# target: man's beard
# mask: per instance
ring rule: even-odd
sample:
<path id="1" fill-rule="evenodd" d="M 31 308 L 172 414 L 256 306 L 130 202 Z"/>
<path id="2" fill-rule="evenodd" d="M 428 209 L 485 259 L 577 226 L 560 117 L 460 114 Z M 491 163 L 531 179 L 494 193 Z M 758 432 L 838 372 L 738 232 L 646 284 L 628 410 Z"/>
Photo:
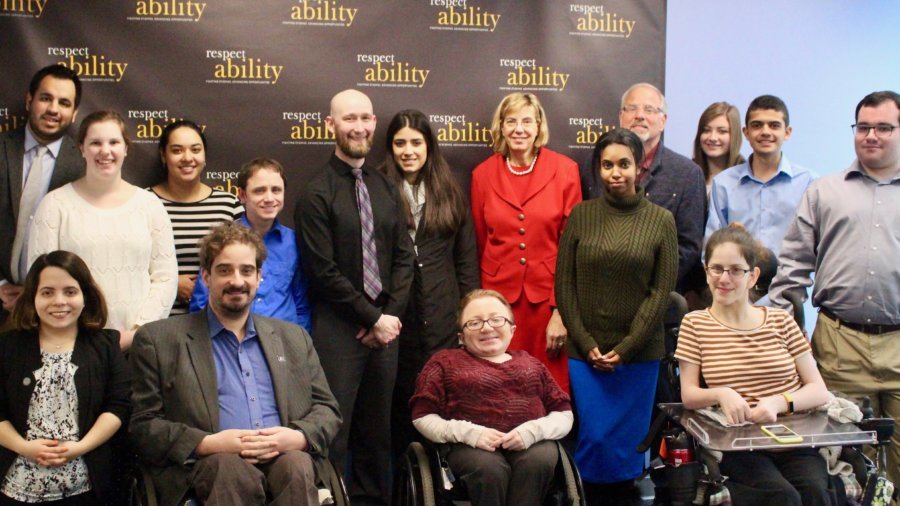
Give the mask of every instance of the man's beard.
<path id="1" fill-rule="evenodd" d="M 29 117 L 28 126 L 35 136 L 40 138 L 40 141 L 49 144 L 63 137 L 68 131 L 71 125 L 71 123 L 64 126 L 61 125 L 56 131 L 48 131 L 40 129 L 38 125 L 39 117 L 33 120 Z"/>
<path id="2" fill-rule="evenodd" d="M 367 137 L 364 143 L 352 143 L 348 136 L 338 135 L 336 141 L 339 149 L 347 156 L 353 159 L 360 159 L 365 158 L 371 148 L 372 144 L 371 137 Z"/>
<path id="3" fill-rule="evenodd" d="M 643 130 L 639 131 L 631 129 L 628 129 L 633 133 L 643 142 L 641 143 L 646 143 L 649 139 L 651 134 L 649 130 Z"/>
<path id="4" fill-rule="evenodd" d="M 225 291 L 217 304 L 220 310 L 232 315 L 240 315 L 252 304 L 253 298 L 250 296 L 249 289 L 244 288 L 242 289 L 230 289 Z M 228 302 L 226 298 L 230 293 L 235 291 L 247 294 L 247 298 L 243 301 Z"/>

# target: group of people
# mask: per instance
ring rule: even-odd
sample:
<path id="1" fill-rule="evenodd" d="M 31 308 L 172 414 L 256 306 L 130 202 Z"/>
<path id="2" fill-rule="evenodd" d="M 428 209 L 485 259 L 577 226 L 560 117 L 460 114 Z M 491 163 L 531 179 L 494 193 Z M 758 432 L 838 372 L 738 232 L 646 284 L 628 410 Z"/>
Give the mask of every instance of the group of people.
<path id="1" fill-rule="evenodd" d="M 441 444 L 443 456 L 478 505 L 538 504 L 549 488 L 559 453 L 553 441 L 567 436 L 577 418 L 574 456 L 591 504 L 627 504 L 638 500 L 634 480 L 645 468 L 645 456 L 634 451 L 649 425 L 665 343 L 670 291 L 688 294 L 698 310 L 685 319 L 677 349 L 686 407 L 720 406 L 730 421 L 764 422 L 825 403 L 828 388 L 871 398 L 876 409 L 897 420 L 900 277 L 892 259 L 900 253 L 896 222 L 900 179 L 900 96 L 888 91 L 869 94 L 858 105 L 854 130 L 857 159 L 847 171 L 823 178 L 787 160 L 781 146 L 791 135 L 787 106 L 775 96 L 762 95 L 748 105 L 743 132 L 753 151 L 747 162 L 740 155 L 739 112 L 724 101 L 711 105 L 700 117 L 692 161 L 663 146 L 666 99 L 656 87 L 640 82 L 623 93 L 618 128 L 601 136 L 584 166 L 550 149 L 546 111 L 532 92 L 504 96 L 492 119 L 493 155 L 474 168 L 469 199 L 456 181 L 424 113 L 414 110 L 399 111 L 388 124 L 384 163 L 369 160 L 377 119 L 370 98 L 353 89 L 334 95 L 325 125 L 335 134 L 335 151 L 320 172 L 299 191 L 293 230 L 278 222 L 287 183 L 279 161 L 259 157 L 241 167 L 237 198 L 202 183 L 208 144 L 201 128 L 187 119 L 167 124 L 159 140 L 160 182 L 145 190 L 125 182 L 120 171 L 130 145 L 124 121 L 113 111 L 94 112 L 82 120 L 75 142 L 66 133 L 76 118 L 82 90 L 77 75 L 59 65 L 36 73 L 26 96 L 27 127 L 0 136 L 0 206 L 13 218 L 0 225 L 0 297 L 8 331 L 0 339 L 0 448 L 5 476 L 0 486 L 0 504 L 58 501 L 62 504 L 96 504 L 114 498 L 112 437 L 124 425 L 141 462 L 149 467 L 163 504 L 173 504 L 190 491 L 205 504 L 317 504 L 316 465 L 327 455 L 343 472 L 353 504 L 387 504 L 391 494 L 392 464 L 411 441 L 423 438 Z M 736 486 L 736 504 L 748 504 L 777 490 L 785 504 L 827 504 L 825 467 L 816 454 L 799 451 L 729 455 L 721 464 Z M 809 288 L 814 272 L 813 302 L 821 311 L 811 345 L 790 317 L 784 293 Z M 768 296 L 752 304 L 766 256 L 778 265 Z M 895 436 L 888 474 L 897 481 L 900 446 Z"/>

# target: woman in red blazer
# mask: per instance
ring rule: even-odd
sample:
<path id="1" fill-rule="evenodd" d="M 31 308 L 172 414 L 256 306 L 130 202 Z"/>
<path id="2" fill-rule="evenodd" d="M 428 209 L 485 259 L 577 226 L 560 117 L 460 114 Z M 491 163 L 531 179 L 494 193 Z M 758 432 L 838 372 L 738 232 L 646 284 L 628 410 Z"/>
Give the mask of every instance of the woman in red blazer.
<path id="1" fill-rule="evenodd" d="M 558 243 L 570 211 L 582 198 L 577 164 L 569 158 L 546 148 L 549 132 L 544 110 L 534 94 L 517 92 L 506 96 L 495 111 L 491 129 L 495 154 L 477 166 L 472 173 L 471 201 L 481 268 L 482 287 L 500 292 L 512 305 L 514 319 L 519 330 L 509 349 L 523 349 L 543 362 L 563 389 L 569 391 L 567 360 L 565 353 L 566 330 L 555 307 L 554 284 Z"/>

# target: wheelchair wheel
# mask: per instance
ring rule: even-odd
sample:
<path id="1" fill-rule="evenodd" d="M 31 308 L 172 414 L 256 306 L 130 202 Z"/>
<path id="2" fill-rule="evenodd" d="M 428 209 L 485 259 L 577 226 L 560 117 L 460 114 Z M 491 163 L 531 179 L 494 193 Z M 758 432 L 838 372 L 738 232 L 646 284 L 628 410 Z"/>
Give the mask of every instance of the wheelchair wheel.
<path id="1" fill-rule="evenodd" d="M 321 474 L 319 479 L 322 483 L 331 493 L 334 506 L 349 506 L 349 497 L 347 493 L 343 482 L 340 475 L 337 471 L 335 464 L 329 459 L 324 459 L 318 469 Z"/>
<path id="2" fill-rule="evenodd" d="M 582 480 L 575 464 L 574 459 L 564 448 L 561 443 L 556 442 L 560 457 L 556 471 L 556 476 L 554 480 L 555 485 L 544 502 L 546 506 L 555 506 L 559 505 L 572 506 L 582 506 L 586 505 L 585 495 Z"/>
<path id="3" fill-rule="evenodd" d="M 155 489 L 152 479 L 146 468 L 142 467 L 138 467 L 137 471 L 139 475 L 132 479 L 131 486 L 131 504 L 134 506 L 157 506 L 158 502 Z"/>
<path id="4" fill-rule="evenodd" d="M 398 506 L 436 506 L 433 476 L 429 460 L 425 448 L 418 442 L 411 443 L 403 457 L 395 489 L 394 504 Z"/>
<path id="5" fill-rule="evenodd" d="M 321 463 L 316 463 L 316 471 L 319 476 L 319 480 L 331 493 L 332 502 L 326 503 L 336 506 L 349 506 L 349 498 L 342 480 L 334 463 L 328 459 L 322 459 Z M 158 506 L 157 494 L 150 474 L 147 468 L 139 465 L 137 471 L 138 475 L 131 479 L 130 506 Z M 187 499 L 183 499 L 179 504 L 186 506 L 194 506 L 198 504 L 196 499 L 189 495 Z"/>

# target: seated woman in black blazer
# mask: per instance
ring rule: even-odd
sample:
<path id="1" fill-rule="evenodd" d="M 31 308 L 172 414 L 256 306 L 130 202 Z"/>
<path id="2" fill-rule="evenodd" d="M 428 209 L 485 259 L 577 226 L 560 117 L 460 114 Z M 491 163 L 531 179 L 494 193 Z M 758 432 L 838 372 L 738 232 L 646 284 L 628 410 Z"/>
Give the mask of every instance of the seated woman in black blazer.
<path id="1" fill-rule="evenodd" d="M 107 313 L 105 302 L 86 265 L 77 255 L 64 251 L 56 251 L 37 257 L 25 280 L 23 291 L 11 316 L 12 331 L 0 335 L 0 475 L 0 505 L 60 501 L 54 504 L 103 504 L 109 502 L 114 474 L 112 452 L 108 442 L 127 418 L 130 408 L 130 382 L 120 350 L 118 331 L 104 329 Z"/>

